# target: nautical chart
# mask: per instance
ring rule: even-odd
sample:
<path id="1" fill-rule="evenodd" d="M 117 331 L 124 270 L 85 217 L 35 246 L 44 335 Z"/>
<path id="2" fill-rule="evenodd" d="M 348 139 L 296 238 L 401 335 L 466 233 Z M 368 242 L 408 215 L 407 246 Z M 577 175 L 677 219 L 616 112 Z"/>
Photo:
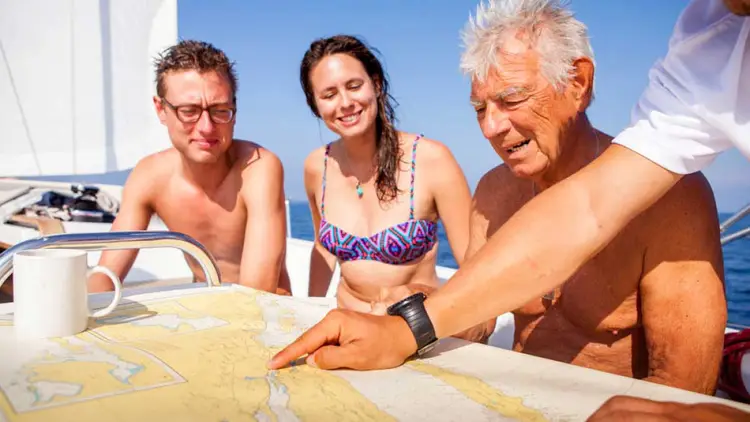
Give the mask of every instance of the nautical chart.
<path id="1" fill-rule="evenodd" d="M 148 421 L 152 420 L 207 421 L 276 421 L 517 420 L 521 421 L 582 420 L 613 393 L 634 390 L 633 380 L 583 370 L 572 366 L 455 340 L 443 341 L 434 356 L 385 371 L 323 371 L 303 364 L 272 372 L 265 365 L 273 354 L 323 317 L 330 308 L 327 302 L 271 295 L 235 286 L 129 297 L 112 315 L 91 322 L 89 330 L 77 336 L 19 344 L 11 340 L 12 322 L 6 317 L 0 318 L 0 420 Z"/>
<path id="2" fill-rule="evenodd" d="M 495 419 L 504 416 L 519 420 L 538 421 L 546 420 L 543 414 L 524 405 L 522 399 L 508 396 L 479 379 L 423 362 L 409 364 L 373 377 L 351 371 L 324 371 L 302 365 L 271 372 L 265 366 L 270 356 L 324 316 L 328 306 L 240 289 L 213 292 L 207 288 L 203 294 L 184 295 L 169 299 L 126 303 L 107 317 L 93 321 L 88 332 L 72 337 L 23 344 L 23 350 L 2 354 L 0 414 L 11 420 L 100 420 L 110 412 L 120 420 L 258 420 L 262 421 L 331 420 L 361 421 L 410 419 L 424 417 L 410 402 L 434 398 L 435 390 L 451 390 L 450 401 L 441 400 L 435 413 L 470 416 L 475 415 L 482 419 Z"/>

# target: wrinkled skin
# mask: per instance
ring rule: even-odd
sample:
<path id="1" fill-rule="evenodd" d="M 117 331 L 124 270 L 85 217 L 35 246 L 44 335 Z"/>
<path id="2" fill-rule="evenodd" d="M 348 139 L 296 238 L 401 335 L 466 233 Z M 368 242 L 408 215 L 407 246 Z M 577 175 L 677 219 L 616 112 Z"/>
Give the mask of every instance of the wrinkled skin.
<path id="1" fill-rule="evenodd" d="M 707 181 L 700 173 L 687 176 L 661 200 L 637 218 L 606 247 L 584 265 L 561 287 L 514 310 L 515 324 L 514 350 L 572 364 L 710 394 L 715 386 L 726 318 L 722 279 L 723 272 L 714 201 Z M 574 77 L 562 88 L 554 87 L 539 70 L 540 56 L 521 39 L 510 37 L 498 55 L 498 65 L 483 80 L 473 79 L 471 99 L 480 128 L 504 163 L 484 175 L 475 191 L 472 214 L 469 258 L 478 252 L 503 225 L 538 193 L 573 175 L 609 147 L 611 137 L 593 128 L 585 115 L 593 80 L 593 64 L 587 57 L 576 60 Z M 555 219 L 555 210 L 548 210 L 549 218 Z M 491 333 L 492 319 L 484 331 Z M 705 362 L 700 366 L 692 365 L 696 361 Z"/>

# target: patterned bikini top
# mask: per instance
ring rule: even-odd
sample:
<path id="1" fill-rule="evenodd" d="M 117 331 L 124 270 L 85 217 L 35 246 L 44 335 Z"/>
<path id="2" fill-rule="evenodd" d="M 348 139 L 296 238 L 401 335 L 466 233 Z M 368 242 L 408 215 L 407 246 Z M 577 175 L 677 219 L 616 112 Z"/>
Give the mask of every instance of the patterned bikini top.
<path id="1" fill-rule="evenodd" d="M 437 223 L 429 220 L 414 220 L 414 184 L 417 140 L 421 139 L 419 135 L 413 144 L 411 167 L 410 204 L 410 213 L 409 220 L 392 226 L 370 236 L 357 236 L 350 234 L 327 221 L 325 215 L 325 197 L 327 164 L 331 143 L 326 146 L 323 175 L 321 205 L 321 220 L 319 234 L 319 240 L 322 246 L 343 261 L 372 260 L 394 265 L 407 263 L 423 256 L 433 248 L 437 240 Z"/>

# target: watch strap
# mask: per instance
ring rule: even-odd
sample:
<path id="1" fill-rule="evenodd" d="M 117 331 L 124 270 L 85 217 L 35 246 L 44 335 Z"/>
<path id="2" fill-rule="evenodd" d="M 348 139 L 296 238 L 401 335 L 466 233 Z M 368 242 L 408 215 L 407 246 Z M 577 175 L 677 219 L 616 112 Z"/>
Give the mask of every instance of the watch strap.
<path id="1" fill-rule="evenodd" d="M 389 315 L 399 315 L 405 320 L 411 330 L 416 342 L 418 355 L 424 349 L 437 341 L 435 333 L 434 327 L 427 313 L 423 303 L 426 297 L 423 293 L 417 293 L 389 307 L 388 312 Z"/>

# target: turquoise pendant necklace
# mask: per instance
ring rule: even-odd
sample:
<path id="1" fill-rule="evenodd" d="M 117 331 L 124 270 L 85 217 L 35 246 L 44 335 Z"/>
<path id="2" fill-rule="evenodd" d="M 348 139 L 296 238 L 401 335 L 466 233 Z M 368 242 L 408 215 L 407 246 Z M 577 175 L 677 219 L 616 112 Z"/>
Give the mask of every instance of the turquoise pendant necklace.
<path id="1" fill-rule="evenodd" d="M 361 184 L 358 180 L 356 187 L 356 191 L 359 198 L 362 198 L 363 194 L 363 190 L 361 186 Z"/>
<path id="2" fill-rule="evenodd" d="M 361 199 L 362 198 L 364 193 L 363 189 L 361 185 L 361 181 L 355 175 L 355 178 L 357 178 L 357 183 L 355 189 L 359 199 Z M 348 155 L 347 155 L 345 150 L 343 150 L 344 156 L 346 157 L 347 163 L 351 163 L 350 162 Z"/>

